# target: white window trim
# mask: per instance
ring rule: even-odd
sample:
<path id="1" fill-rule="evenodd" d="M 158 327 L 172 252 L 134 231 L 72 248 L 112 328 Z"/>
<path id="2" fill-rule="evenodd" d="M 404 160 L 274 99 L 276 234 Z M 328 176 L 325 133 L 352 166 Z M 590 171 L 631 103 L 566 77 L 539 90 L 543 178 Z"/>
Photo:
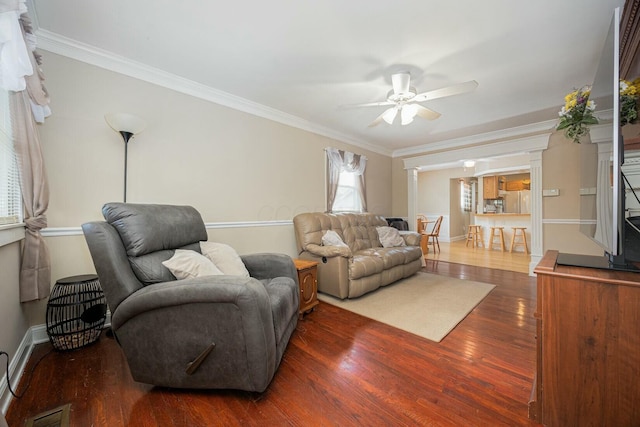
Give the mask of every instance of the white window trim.
<path id="1" fill-rule="evenodd" d="M 19 241 L 25 238 L 25 223 L 15 223 L 17 224 L 12 224 L 0 226 L 0 247 Z"/>

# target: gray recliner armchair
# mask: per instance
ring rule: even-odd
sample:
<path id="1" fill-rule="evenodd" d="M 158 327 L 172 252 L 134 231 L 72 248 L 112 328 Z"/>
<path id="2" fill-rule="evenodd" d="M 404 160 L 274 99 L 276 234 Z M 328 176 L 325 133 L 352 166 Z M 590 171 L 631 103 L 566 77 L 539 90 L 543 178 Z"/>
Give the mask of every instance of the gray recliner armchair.
<path id="1" fill-rule="evenodd" d="M 269 385 L 281 361 L 286 347 L 298 321 L 299 293 L 296 270 L 291 257 L 279 254 L 257 254 L 240 256 L 251 277 L 220 275 L 177 280 L 162 263 L 172 257 L 176 249 L 200 251 L 200 242 L 208 239 L 204 223 L 198 211 L 189 206 L 153 205 L 110 203 L 104 206 L 102 211 L 106 221 L 84 223 L 82 228 L 112 315 L 111 320 L 112 329 L 127 359 L 133 378 L 137 381 L 166 387 L 185 388 L 234 389 L 261 392 Z"/>

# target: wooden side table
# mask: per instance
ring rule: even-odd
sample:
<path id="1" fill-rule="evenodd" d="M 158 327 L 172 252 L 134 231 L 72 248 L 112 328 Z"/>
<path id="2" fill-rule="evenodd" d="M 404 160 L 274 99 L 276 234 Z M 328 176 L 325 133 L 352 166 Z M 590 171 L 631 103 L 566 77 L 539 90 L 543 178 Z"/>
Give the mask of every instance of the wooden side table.
<path id="1" fill-rule="evenodd" d="M 294 263 L 297 270 L 299 282 L 300 294 L 300 298 L 299 315 L 301 316 L 313 310 L 319 303 L 317 296 L 317 268 L 318 262 L 299 259 L 294 259 Z"/>

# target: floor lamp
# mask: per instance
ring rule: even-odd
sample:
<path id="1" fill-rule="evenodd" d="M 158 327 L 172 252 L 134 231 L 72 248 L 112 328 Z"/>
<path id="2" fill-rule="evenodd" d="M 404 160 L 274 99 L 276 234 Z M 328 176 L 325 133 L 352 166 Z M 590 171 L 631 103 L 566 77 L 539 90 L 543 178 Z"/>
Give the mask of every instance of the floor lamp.
<path id="1" fill-rule="evenodd" d="M 127 186 L 127 165 L 128 143 L 133 136 L 143 131 L 146 126 L 146 122 L 142 119 L 134 115 L 126 113 L 109 113 L 104 116 L 106 121 L 112 129 L 121 134 L 125 144 L 124 165 L 124 196 L 123 200 L 126 204 Z"/>

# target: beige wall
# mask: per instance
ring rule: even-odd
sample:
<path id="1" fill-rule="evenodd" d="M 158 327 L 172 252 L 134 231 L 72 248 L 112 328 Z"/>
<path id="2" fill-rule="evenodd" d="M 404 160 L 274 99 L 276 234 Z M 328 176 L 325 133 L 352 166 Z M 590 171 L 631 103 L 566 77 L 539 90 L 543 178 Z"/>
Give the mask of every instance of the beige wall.
<path id="1" fill-rule="evenodd" d="M 16 242 L 0 247 L 0 272 L 2 272 L 2 280 L 0 280 L 0 350 L 7 352 L 13 360 L 16 355 L 16 351 L 29 326 L 27 318 L 19 301 L 19 286 L 20 242 Z M 2 365 L 0 376 L 1 379 L 5 374 L 6 359 L 1 358 Z"/>
<path id="2" fill-rule="evenodd" d="M 418 212 L 431 217 L 442 215 L 446 218 L 442 223 L 441 234 L 441 240 L 446 241 L 451 238 L 456 238 L 465 234 L 465 226 L 469 221 L 469 215 L 461 211 L 459 202 L 460 194 L 458 178 L 470 177 L 469 172 L 462 168 L 449 168 L 418 173 L 417 198 L 417 208 Z M 407 193 L 406 178 L 404 192 Z M 396 185 L 393 190 L 396 191 Z"/>
<path id="3" fill-rule="evenodd" d="M 105 202 L 122 200 L 124 144 L 120 136 L 108 127 L 103 117 L 106 112 L 130 112 L 144 118 L 148 124 L 146 129 L 129 142 L 128 202 L 182 204 L 192 205 L 200 211 L 206 223 L 258 222 L 276 220 L 290 221 L 298 212 L 325 211 L 325 171 L 324 148 L 331 146 L 366 155 L 368 160 L 365 176 L 369 211 L 391 216 L 391 158 L 305 131 L 235 110 L 51 53 L 42 52 L 53 114 L 39 130 L 50 180 L 51 198 L 48 214 L 49 229 L 71 228 L 77 230 L 83 222 L 102 219 L 100 209 Z M 296 255 L 294 232 L 291 225 L 226 228 L 208 228 L 209 239 L 231 244 L 240 254 L 272 251 Z M 62 277 L 94 271 L 83 235 L 50 236 L 45 237 L 51 249 L 53 282 Z M 26 305 L 30 325 L 43 324 L 45 301 Z"/>
<path id="4" fill-rule="evenodd" d="M 580 174 L 572 172 L 578 170 L 580 159 L 580 146 L 566 139 L 561 132 L 555 132 L 550 138 L 548 149 L 543 152 L 542 162 L 543 166 L 542 189 L 559 189 L 559 196 L 543 197 L 543 227 L 543 247 L 545 251 L 552 249 L 567 253 L 594 255 L 603 255 L 603 250 L 597 244 L 581 233 L 579 229 L 580 213 Z"/>
<path id="5" fill-rule="evenodd" d="M 402 158 L 394 158 L 392 161 L 392 174 L 391 178 L 392 192 L 392 215 L 396 217 L 407 217 L 408 213 L 408 200 L 407 171 L 405 170 Z"/>

